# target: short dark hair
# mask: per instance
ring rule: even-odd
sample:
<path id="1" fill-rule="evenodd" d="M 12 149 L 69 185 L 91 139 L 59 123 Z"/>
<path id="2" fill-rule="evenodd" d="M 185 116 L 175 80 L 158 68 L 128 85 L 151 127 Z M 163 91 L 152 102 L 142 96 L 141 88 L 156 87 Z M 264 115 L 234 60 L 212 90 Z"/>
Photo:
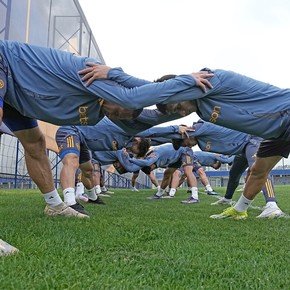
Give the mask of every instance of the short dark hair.
<path id="1" fill-rule="evenodd" d="M 144 157 L 148 151 L 150 147 L 151 140 L 148 138 L 141 138 L 140 142 L 138 148 L 139 146 L 139 155 L 138 153 L 137 157 L 141 158 L 139 157 Z"/>
<path id="2" fill-rule="evenodd" d="M 181 147 L 184 140 L 182 139 L 172 139 L 172 144 L 174 149 L 177 150 Z"/>
<path id="3" fill-rule="evenodd" d="M 143 111 L 142 107 L 141 109 L 138 109 L 134 110 L 133 114 L 132 119 L 136 119 L 141 113 Z"/>
<path id="4" fill-rule="evenodd" d="M 165 75 L 155 80 L 154 82 L 162 82 L 176 77 L 176 75 L 172 74 L 167 74 L 169 75 Z M 166 114 L 166 111 L 167 105 L 165 104 L 158 103 L 160 104 L 156 104 L 157 109 L 163 114 Z"/>
<path id="5" fill-rule="evenodd" d="M 154 82 L 163 82 L 163 81 L 171 79 L 176 77 L 178 75 L 171 74 L 167 74 L 169 75 L 165 75 L 155 80 Z"/>

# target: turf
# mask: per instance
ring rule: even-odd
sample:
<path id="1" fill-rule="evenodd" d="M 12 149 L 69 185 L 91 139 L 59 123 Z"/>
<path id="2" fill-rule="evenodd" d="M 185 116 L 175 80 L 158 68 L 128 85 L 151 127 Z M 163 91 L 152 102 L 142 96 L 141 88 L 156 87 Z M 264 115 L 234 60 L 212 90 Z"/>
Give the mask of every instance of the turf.
<path id="1" fill-rule="evenodd" d="M 179 202 L 187 197 L 185 190 L 178 190 L 176 198 L 151 201 L 146 198 L 154 193 L 153 189 L 136 192 L 125 190 L 115 190 L 115 194 L 110 198 L 103 198 L 107 205 L 86 205 L 86 209 L 91 213 L 91 218 L 87 220 L 57 217 L 52 219 L 43 215 L 44 202 L 38 191 L 0 190 L 0 237 L 20 249 L 20 254 L 0 258 L 0 289 L 264 289 L 290 289 L 290 251 L 290 219 L 260 220 L 255 218 L 260 212 L 256 209 L 249 210 L 249 218 L 244 221 L 222 220 L 211 220 L 209 216 L 222 210 L 225 206 L 213 206 L 209 204 L 217 199 L 200 193 L 200 204 L 183 205 Z M 285 212 L 290 213 L 290 186 L 277 187 L 277 196 L 280 206 Z M 260 197 L 255 200 L 255 205 L 263 206 L 263 199 Z M 219 192 L 224 193 L 223 187 Z"/>

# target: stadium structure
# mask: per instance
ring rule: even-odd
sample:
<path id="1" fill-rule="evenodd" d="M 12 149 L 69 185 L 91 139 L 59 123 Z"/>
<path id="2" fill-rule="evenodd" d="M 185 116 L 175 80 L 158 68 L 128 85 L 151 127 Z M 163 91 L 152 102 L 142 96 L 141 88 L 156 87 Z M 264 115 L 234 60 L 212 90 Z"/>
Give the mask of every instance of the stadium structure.
<path id="1" fill-rule="evenodd" d="M 104 60 L 96 41 L 79 3 L 78 0 L 0 0 L 0 40 L 15 40 L 41 46 L 56 48 L 74 53 L 80 55 L 93 57 L 103 64 Z M 29 177 L 25 164 L 22 146 L 15 137 L 5 134 L 0 135 L 0 187 L 13 188 L 30 188 L 35 186 Z M 47 153 L 50 158 L 56 185 L 58 186 L 59 175 L 61 163 L 56 152 L 57 148 L 54 137 L 57 126 L 42 122 L 38 122 L 41 128 L 46 137 L 47 149 Z M 121 176 L 112 172 L 105 171 L 105 181 L 107 186 L 112 187 L 129 187 L 131 174 L 126 176 Z M 149 179 L 143 175 L 139 179 L 138 188 L 149 187 Z"/>
<path id="2" fill-rule="evenodd" d="M 0 39 L 5 40 L 14 40 L 42 46 L 51 47 L 71 52 L 80 55 L 93 57 L 102 63 L 106 63 L 105 62 L 92 32 L 79 3 L 78 0 L 0 0 Z M 0 134 L 0 187 L 11 188 L 31 188 L 35 186 L 28 175 L 24 159 L 23 148 L 16 138 L 7 134 Z M 46 137 L 47 150 L 51 163 L 56 185 L 58 188 L 59 174 L 61 164 L 57 152 L 57 147 L 53 137 L 58 126 L 56 126 L 42 122 L 38 122 Z M 104 170 L 105 182 L 108 187 L 115 187 L 126 188 L 130 187 L 130 180 L 131 174 L 123 176 Z M 213 171 L 207 169 L 207 173 L 213 186 L 226 186 L 228 178 L 228 167 L 222 167 L 221 170 Z M 273 183 L 286 184 L 290 183 L 290 169 L 286 169 L 283 162 L 283 167 L 273 171 Z M 139 178 L 138 188 L 148 188 L 151 184 L 147 176 L 142 173 Z M 156 171 L 156 177 L 160 180 L 163 175 L 163 170 L 160 169 Z"/>

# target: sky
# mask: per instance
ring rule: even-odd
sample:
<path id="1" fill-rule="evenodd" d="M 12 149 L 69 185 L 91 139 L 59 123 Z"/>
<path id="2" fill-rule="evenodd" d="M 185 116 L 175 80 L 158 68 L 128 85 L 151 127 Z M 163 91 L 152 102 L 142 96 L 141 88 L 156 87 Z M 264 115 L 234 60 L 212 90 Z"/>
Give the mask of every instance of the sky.
<path id="1" fill-rule="evenodd" d="M 120 66 L 129 74 L 149 80 L 153 80 L 165 74 L 181 74 L 190 73 L 205 67 L 232 70 L 283 88 L 290 87 L 290 0 L 211 0 L 204 1 L 190 0 L 108 0 L 104 1 L 92 0 L 79 0 L 106 63 L 110 67 Z M 195 113 L 177 121 L 189 125 L 198 118 Z"/>

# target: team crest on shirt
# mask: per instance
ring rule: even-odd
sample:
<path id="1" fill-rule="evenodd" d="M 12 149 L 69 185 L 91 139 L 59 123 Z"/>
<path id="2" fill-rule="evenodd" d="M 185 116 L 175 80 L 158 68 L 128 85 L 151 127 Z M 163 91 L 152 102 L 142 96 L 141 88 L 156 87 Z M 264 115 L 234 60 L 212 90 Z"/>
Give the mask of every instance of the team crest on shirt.
<path id="1" fill-rule="evenodd" d="M 115 140 L 113 140 L 112 143 L 112 147 L 113 151 L 117 151 L 118 149 L 118 142 Z"/>
<path id="2" fill-rule="evenodd" d="M 213 123 L 217 123 L 216 122 L 220 115 L 221 107 L 217 106 L 215 106 L 209 120 L 209 122 Z"/>
<path id="3" fill-rule="evenodd" d="M 5 84 L 3 80 L 1 78 L 0 80 L 0 89 L 4 88 Z"/>
<path id="4" fill-rule="evenodd" d="M 205 151 L 210 151 L 211 149 L 211 142 L 209 141 L 208 140 L 205 146 Z"/>

